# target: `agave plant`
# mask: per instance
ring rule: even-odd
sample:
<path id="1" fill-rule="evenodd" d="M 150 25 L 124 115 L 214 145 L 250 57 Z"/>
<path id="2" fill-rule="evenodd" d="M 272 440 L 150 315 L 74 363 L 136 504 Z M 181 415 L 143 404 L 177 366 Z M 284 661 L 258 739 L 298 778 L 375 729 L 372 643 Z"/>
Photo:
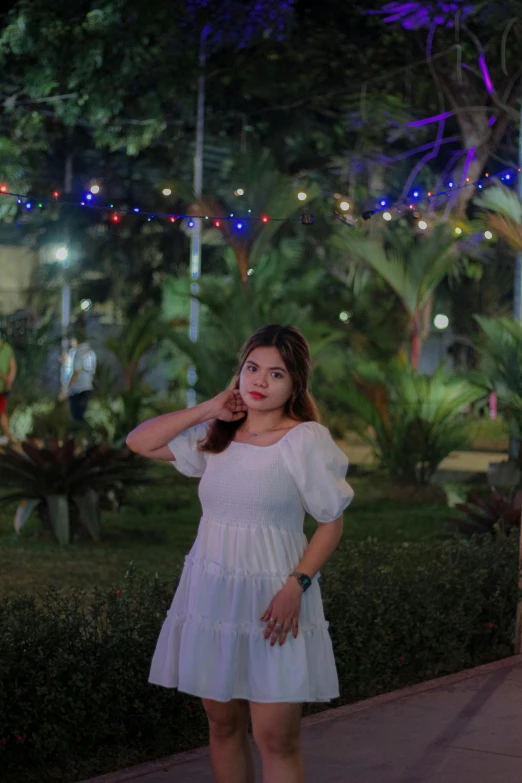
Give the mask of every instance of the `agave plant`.
<path id="1" fill-rule="evenodd" d="M 466 408 L 483 395 L 483 391 L 465 380 L 449 376 L 442 366 L 431 375 L 419 375 L 406 360 L 397 357 L 384 366 L 373 363 L 356 363 L 353 373 L 354 381 L 353 386 L 337 391 L 340 396 L 366 427 L 359 433 L 371 445 L 378 456 L 381 466 L 394 478 L 413 484 L 427 484 L 444 458 L 454 451 L 463 448 L 467 442 L 468 421 L 462 416 Z"/>
<path id="2" fill-rule="evenodd" d="M 466 503 L 456 503 L 456 508 L 466 513 L 467 519 L 451 519 L 450 523 L 462 533 L 470 535 L 487 533 L 494 536 L 501 532 L 505 533 L 520 527 L 522 503 L 522 491 L 518 491 L 514 496 L 506 496 L 494 491 L 484 498 L 470 491 L 466 497 Z"/>
<path id="3" fill-rule="evenodd" d="M 15 520 L 15 529 L 18 534 L 32 512 L 37 511 L 43 524 L 50 529 L 60 544 L 69 544 L 76 529 L 84 527 L 94 541 L 100 541 L 100 506 L 109 496 L 121 496 L 126 487 L 150 482 L 147 473 L 147 462 L 124 449 L 112 449 L 105 445 L 92 445 L 86 448 L 77 449 L 74 439 L 69 439 L 61 443 L 55 439 L 47 439 L 40 448 L 35 443 L 26 441 L 21 444 L 22 453 L 8 446 L 0 450 L 0 487 L 3 491 L 0 500 L 4 502 L 20 501 Z"/>

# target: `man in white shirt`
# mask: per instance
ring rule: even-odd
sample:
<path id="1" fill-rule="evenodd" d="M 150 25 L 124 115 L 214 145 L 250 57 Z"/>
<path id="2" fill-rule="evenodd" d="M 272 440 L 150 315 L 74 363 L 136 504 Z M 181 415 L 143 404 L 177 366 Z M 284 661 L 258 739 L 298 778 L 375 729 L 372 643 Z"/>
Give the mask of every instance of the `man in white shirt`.
<path id="1" fill-rule="evenodd" d="M 96 369 L 96 356 L 87 339 L 86 329 L 82 327 L 76 327 L 75 336 L 71 341 L 71 350 L 63 365 L 63 389 L 68 398 L 70 413 L 73 421 L 84 421 L 84 418 L 93 387 L 93 381 Z"/>

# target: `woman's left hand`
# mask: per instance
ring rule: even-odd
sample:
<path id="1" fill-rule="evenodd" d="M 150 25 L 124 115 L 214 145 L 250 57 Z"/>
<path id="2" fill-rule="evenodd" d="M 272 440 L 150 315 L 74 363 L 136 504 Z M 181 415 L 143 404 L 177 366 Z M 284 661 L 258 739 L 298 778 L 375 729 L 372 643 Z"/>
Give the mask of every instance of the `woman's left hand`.
<path id="1" fill-rule="evenodd" d="M 273 646 L 279 636 L 279 645 L 284 644 L 288 632 L 291 628 L 295 639 L 298 633 L 298 620 L 300 611 L 302 595 L 303 591 L 297 579 L 291 578 L 284 586 L 274 597 L 271 602 L 265 613 L 260 619 L 268 622 L 264 635 L 266 640 L 271 634 L 271 646 Z M 281 627 L 276 628 L 276 625 Z"/>

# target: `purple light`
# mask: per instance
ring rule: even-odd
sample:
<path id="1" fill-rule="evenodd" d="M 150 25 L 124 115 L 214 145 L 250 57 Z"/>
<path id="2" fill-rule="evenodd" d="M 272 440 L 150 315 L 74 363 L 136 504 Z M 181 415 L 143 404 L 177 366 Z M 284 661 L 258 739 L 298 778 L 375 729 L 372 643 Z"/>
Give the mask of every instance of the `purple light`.
<path id="1" fill-rule="evenodd" d="M 445 119 L 451 117 L 453 113 L 454 112 L 450 111 L 419 120 L 406 123 L 407 127 L 418 127 Z"/>
<path id="2" fill-rule="evenodd" d="M 389 23 L 400 22 L 405 29 L 416 30 L 422 27 L 429 28 L 436 26 L 454 27 L 456 12 L 461 8 L 461 20 L 474 10 L 473 4 L 463 2 L 453 3 L 439 2 L 390 2 L 383 5 L 381 10 L 375 11 L 367 11 L 368 14 L 385 14 L 384 22 Z"/>
<path id="3" fill-rule="evenodd" d="M 132 210 L 136 213 L 139 213 L 140 209 L 139 207 L 136 207 Z"/>
<path id="4" fill-rule="evenodd" d="M 194 223 L 191 219 L 188 223 L 188 227 L 192 228 L 194 225 Z"/>
<path id="5" fill-rule="evenodd" d="M 419 195 L 419 191 L 414 191 L 413 194 L 413 195 L 416 199 Z"/>
<path id="6" fill-rule="evenodd" d="M 482 74 L 485 86 L 489 94 L 491 94 L 495 91 L 489 72 L 486 62 L 484 53 L 479 56 L 479 64 Z"/>
<path id="7" fill-rule="evenodd" d="M 236 225 L 236 229 L 239 230 L 241 230 L 243 227 L 243 223 L 239 222 Z"/>
<path id="8" fill-rule="evenodd" d="M 505 178 L 506 180 L 510 180 L 511 179 L 511 175 L 509 174 L 507 174 Z"/>
<path id="9" fill-rule="evenodd" d="M 496 116 L 492 116 L 488 121 L 488 125 L 491 126 L 496 122 L 497 118 Z"/>
<path id="10" fill-rule="evenodd" d="M 454 185 L 453 181 L 450 181 L 448 184 L 451 189 Z"/>
<path id="11" fill-rule="evenodd" d="M 381 200 L 380 205 L 382 206 L 386 206 L 387 203 L 386 200 Z"/>
<path id="12" fill-rule="evenodd" d="M 481 185 L 480 183 L 478 186 L 479 189 L 482 189 L 483 187 L 482 183 Z"/>

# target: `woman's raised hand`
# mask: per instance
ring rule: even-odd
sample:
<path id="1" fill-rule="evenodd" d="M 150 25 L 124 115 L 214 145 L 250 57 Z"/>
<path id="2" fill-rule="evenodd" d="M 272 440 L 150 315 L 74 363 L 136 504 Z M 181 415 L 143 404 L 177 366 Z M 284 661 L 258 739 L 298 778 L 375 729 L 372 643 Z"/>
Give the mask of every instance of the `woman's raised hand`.
<path id="1" fill-rule="evenodd" d="M 220 420 L 229 422 L 238 421 L 246 415 L 248 409 L 240 394 L 238 389 L 223 391 L 214 397 L 211 402 L 213 407 L 213 417 Z"/>

